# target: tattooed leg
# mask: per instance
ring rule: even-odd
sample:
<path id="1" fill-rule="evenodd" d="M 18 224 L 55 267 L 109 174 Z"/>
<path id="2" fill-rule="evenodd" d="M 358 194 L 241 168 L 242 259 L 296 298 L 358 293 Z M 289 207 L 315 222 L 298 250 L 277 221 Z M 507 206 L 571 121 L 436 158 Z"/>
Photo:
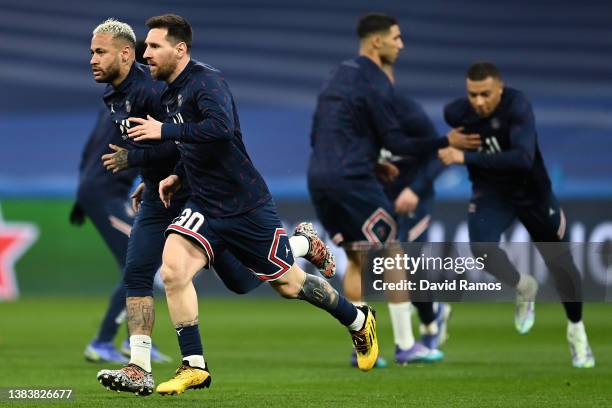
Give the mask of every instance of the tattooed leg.
<path id="1" fill-rule="evenodd" d="M 146 296 L 142 297 L 126 297 L 127 308 L 128 330 L 130 334 L 130 363 L 138 366 L 148 373 L 151 373 L 151 353 L 152 343 L 150 338 L 154 322 L 154 301 L 152 296 Z"/>
<path id="2" fill-rule="evenodd" d="M 198 325 L 199 324 L 199 320 L 197 316 L 195 319 L 190 321 L 180 322 L 175 324 L 175 328 L 177 331 L 181 329 L 186 327 Z"/>
<path id="3" fill-rule="evenodd" d="M 313 275 L 307 275 L 302 287 L 298 295 L 299 299 L 304 300 L 318 307 L 331 312 L 337 307 L 339 298 L 338 292 L 324 279 Z"/>
<path id="4" fill-rule="evenodd" d="M 307 274 L 295 264 L 285 274 L 275 281 L 270 282 L 272 287 L 282 296 L 289 299 L 297 299 L 304 300 L 317 307 L 325 310 L 338 320 L 341 324 L 348 326 L 354 323 L 360 312 L 354 305 L 349 302 L 332 287 L 326 280 L 314 275 Z"/>
<path id="5" fill-rule="evenodd" d="M 152 331 L 155 317 L 153 297 L 149 296 L 144 297 L 127 297 L 127 310 L 128 328 L 130 335 L 145 335 L 150 336 Z"/>

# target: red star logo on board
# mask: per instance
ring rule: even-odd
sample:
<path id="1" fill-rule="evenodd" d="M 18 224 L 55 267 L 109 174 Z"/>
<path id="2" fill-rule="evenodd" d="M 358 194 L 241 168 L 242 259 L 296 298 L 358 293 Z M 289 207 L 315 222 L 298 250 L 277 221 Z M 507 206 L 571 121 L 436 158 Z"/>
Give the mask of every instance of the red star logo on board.
<path id="1" fill-rule="evenodd" d="M 13 300 L 17 298 L 19 294 L 17 280 L 15 272 L 15 263 L 36 240 L 38 236 L 38 230 L 35 224 L 16 222 L 6 222 L 3 218 L 2 213 L 0 208 L 0 301 L 7 300 Z"/>

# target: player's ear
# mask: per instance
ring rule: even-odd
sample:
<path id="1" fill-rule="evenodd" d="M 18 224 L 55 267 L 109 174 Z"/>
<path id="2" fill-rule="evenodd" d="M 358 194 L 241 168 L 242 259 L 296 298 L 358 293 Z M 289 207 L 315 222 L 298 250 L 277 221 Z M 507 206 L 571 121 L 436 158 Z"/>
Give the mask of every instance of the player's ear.
<path id="1" fill-rule="evenodd" d="M 381 48 L 382 44 L 382 36 L 379 34 L 373 34 L 371 38 L 371 42 L 374 48 L 377 49 Z"/>
<path id="2" fill-rule="evenodd" d="M 131 52 L 131 47 L 127 45 L 123 47 L 123 48 L 121 51 L 121 61 L 124 65 L 125 64 L 129 61 Z"/>
<path id="3" fill-rule="evenodd" d="M 179 57 L 182 57 L 188 53 L 187 50 L 187 46 L 185 42 L 179 42 L 176 46 L 175 48 Z"/>

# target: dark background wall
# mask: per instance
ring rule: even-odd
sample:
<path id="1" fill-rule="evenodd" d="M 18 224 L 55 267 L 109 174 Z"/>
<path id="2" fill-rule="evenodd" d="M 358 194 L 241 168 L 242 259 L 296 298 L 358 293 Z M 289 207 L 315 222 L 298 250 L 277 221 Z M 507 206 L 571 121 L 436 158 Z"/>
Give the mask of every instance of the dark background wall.
<path id="1" fill-rule="evenodd" d="M 140 39 L 146 35 L 145 21 L 149 16 L 170 11 L 187 16 L 195 28 L 193 56 L 223 70 L 236 97 L 247 144 L 254 159 L 277 195 L 304 197 L 310 120 L 318 88 L 336 63 L 356 53 L 355 23 L 359 15 L 376 9 L 398 16 L 406 46 L 397 65 L 399 90 L 423 102 L 442 133 L 447 130 L 441 119 L 442 104 L 464 93 L 463 75 L 467 66 L 476 59 L 490 59 L 500 66 L 508 84 L 524 90 L 534 103 L 544 155 L 559 193 L 563 196 L 610 196 L 612 187 L 608 181 L 612 163 L 608 158 L 611 145 L 612 109 L 612 4 L 608 1 L 531 1 L 437 0 L 425 2 L 342 0 L 255 1 L 237 0 L 211 1 L 86 1 L 0 0 L 0 137 L 3 142 L 0 152 L 0 195 L 69 195 L 74 191 L 79 152 L 92 125 L 103 86 L 92 81 L 89 66 L 89 43 L 93 27 L 109 16 L 131 23 Z M 453 168 L 439 182 L 442 196 L 465 196 L 468 190 L 464 172 Z"/>

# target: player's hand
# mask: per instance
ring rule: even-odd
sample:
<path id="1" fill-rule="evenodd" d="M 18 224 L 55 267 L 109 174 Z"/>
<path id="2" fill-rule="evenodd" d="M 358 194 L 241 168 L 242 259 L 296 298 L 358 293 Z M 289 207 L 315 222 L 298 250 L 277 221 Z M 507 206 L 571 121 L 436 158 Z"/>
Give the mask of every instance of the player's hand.
<path id="1" fill-rule="evenodd" d="M 438 151 L 438 157 L 442 163 L 446 165 L 457 164 L 464 164 L 464 151 L 460 150 L 453 147 L 447 147 Z"/>
<path id="2" fill-rule="evenodd" d="M 386 183 L 391 182 L 397 177 L 400 173 L 399 169 L 395 165 L 388 161 L 384 160 L 378 162 L 376 166 L 375 171 L 377 178 L 381 181 Z"/>
<path id="3" fill-rule="evenodd" d="M 414 193 L 412 189 L 406 187 L 398 196 L 395 201 L 395 212 L 399 214 L 409 214 L 414 213 L 418 205 L 419 201 L 419 197 Z"/>
<path id="4" fill-rule="evenodd" d="M 131 199 L 131 205 L 134 212 L 137 213 L 140 209 L 141 204 L 142 200 L 142 195 L 144 191 L 145 187 L 145 184 L 141 182 L 136 188 L 130 197 Z"/>
<path id="5" fill-rule="evenodd" d="M 171 175 L 159 182 L 159 196 L 165 207 L 165 208 L 169 208 L 171 203 L 171 199 L 175 192 L 179 190 L 181 186 L 180 180 L 177 175 Z"/>
<path id="6" fill-rule="evenodd" d="M 466 134 L 462 133 L 464 127 L 460 127 L 451 130 L 447 135 L 448 140 L 450 146 L 458 149 L 467 150 L 472 150 L 476 149 L 481 146 L 481 140 L 479 134 Z"/>
<path id="7" fill-rule="evenodd" d="M 120 147 L 113 144 L 109 144 L 109 148 L 114 151 L 112 153 L 104 154 L 101 158 L 106 169 L 115 173 L 122 171 L 128 168 L 128 151 L 125 149 Z"/>
<path id="8" fill-rule="evenodd" d="M 84 211 L 80 205 L 76 201 L 73 206 L 69 216 L 69 220 L 72 225 L 79 226 L 83 225 L 85 221 L 86 215 Z"/>
<path id="9" fill-rule="evenodd" d="M 162 122 L 158 121 L 149 115 L 147 115 L 147 119 L 140 118 L 136 117 L 128 117 L 129 122 L 137 123 L 139 125 L 128 128 L 128 137 L 135 141 L 154 140 L 161 140 L 161 136 Z"/>

